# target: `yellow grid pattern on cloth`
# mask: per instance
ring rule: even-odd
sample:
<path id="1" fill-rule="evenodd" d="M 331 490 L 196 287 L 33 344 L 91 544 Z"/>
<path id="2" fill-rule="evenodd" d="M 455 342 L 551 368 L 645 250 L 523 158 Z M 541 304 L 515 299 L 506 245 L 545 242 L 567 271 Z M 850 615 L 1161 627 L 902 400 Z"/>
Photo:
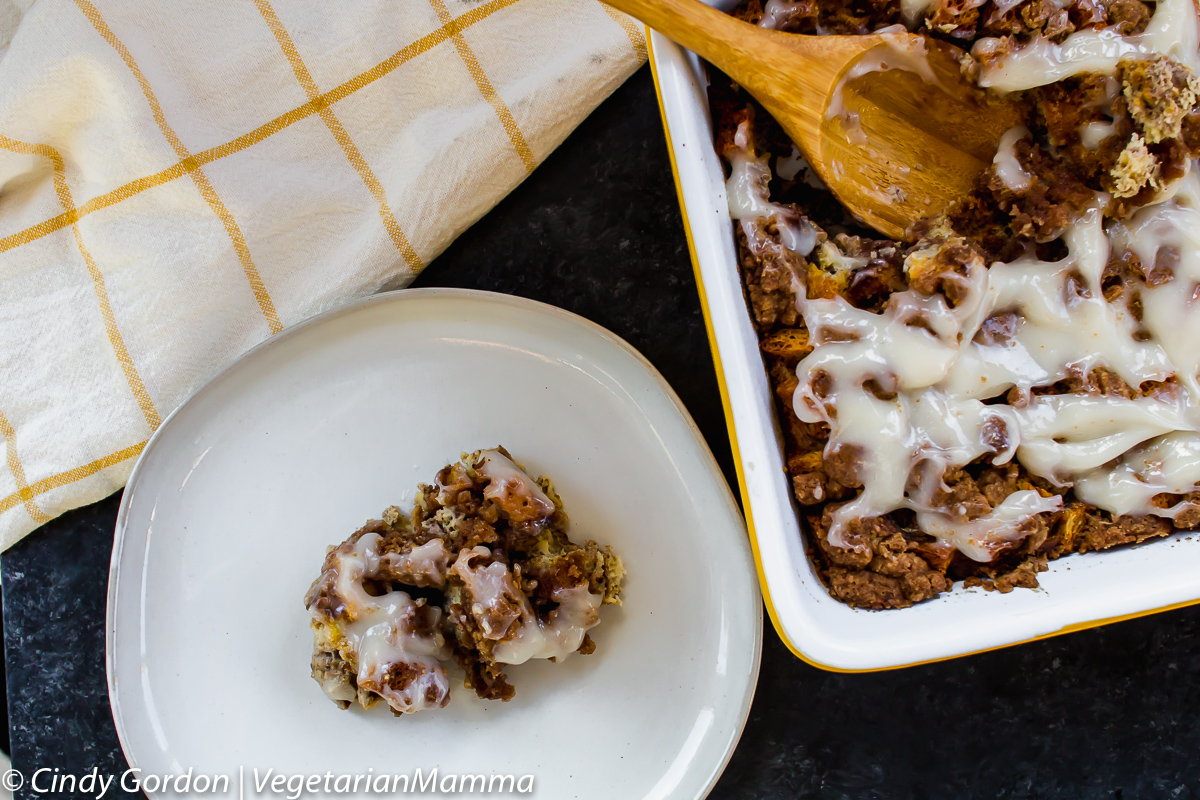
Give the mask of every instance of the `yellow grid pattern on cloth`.
<path id="1" fill-rule="evenodd" d="M 496 165 L 515 152 L 526 175 L 561 138 L 564 123 L 572 127 L 645 59 L 645 42 L 636 23 L 603 5 L 572 0 L 364 0 L 349 11 L 287 0 L 252 0 L 277 49 L 265 51 L 236 9 L 193 9 L 187 29 L 173 28 L 171 10 L 140 0 L 106 8 L 106 0 L 41 0 L 24 13 L 0 68 L 0 210 L 16 232 L 0 238 L 0 306 L 15 311 L 0 321 L 0 352 L 9 351 L 22 380 L 0 382 L 0 427 L 12 480 L 0 498 L 0 542 L 6 548 L 39 524 L 120 487 L 162 417 L 208 377 L 262 338 L 324 307 L 412 278 L 453 237 L 520 181 Z M 422 76 L 422 56 L 449 42 L 471 78 L 450 93 Z M 463 32 L 500 15 L 523 36 L 487 42 L 488 59 L 507 58 L 502 79 L 489 74 Z M 218 124 L 201 112 L 235 88 L 248 69 L 270 93 L 261 104 L 238 106 Z M 67 228 L 88 274 L 65 261 L 62 246 L 26 248 Z M 255 187 L 272 187 L 307 200 L 281 216 L 271 203 L 256 201 Z M 194 55 L 196 36 L 231 44 L 229 64 Z M 551 91 L 565 79 L 584 93 L 565 118 Z M 92 332 L 85 356 L 36 349 Z M 238 282 L 257 323 L 239 321 L 238 286 L 220 270 L 236 256 Z M 279 242 L 298 241 L 315 263 L 280 262 Z M 33 328 L 20 316 L 49 310 L 72 323 L 65 328 L 43 318 Z M 276 158 L 300 144 L 310 174 Z M 445 168 L 425 171 L 407 155 L 413 141 L 423 143 L 422 157 Z M 367 31 L 378 43 L 400 29 L 389 48 L 354 50 Z M 552 18 L 578 36 L 545 35 L 539 22 Z M 366 204 L 332 171 L 339 165 L 357 184 Z M 330 145 L 314 140 L 309 117 L 318 117 Z M 194 329 L 211 319 L 234 320 L 234 328 Z M 105 168 L 113 148 L 121 149 L 121 170 Z M 172 287 L 169 305 L 146 287 Z M 136 403 L 113 394 L 122 378 Z M 104 367 L 98 346 L 109 348 L 116 363 Z M 378 26 L 387 16 L 404 15 L 403 25 Z M 461 186 L 471 186 L 473 203 L 462 204 Z M 255 147 L 285 137 L 287 148 Z M 55 95 L 74 80 L 80 91 Z M 195 353 L 196 341 L 218 350 Z M 340 34 L 314 40 L 313 30 Z M 72 393 L 73 403 L 58 403 L 62 392 Z M 204 142 L 193 153 L 184 142 Z"/>
<path id="2" fill-rule="evenodd" d="M 16 447 L 16 433 L 4 414 L 0 411 L 0 436 L 4 436 L 7 464 L 16 482 L 18 490 L 12 497 L 22 502 L 28 514 L 36 523 L 41 524 L 52 519 L 33 503 L 34 494 L 28 485 L 23 466 L 18 455 Z"/>
<path id="3" fill-rule="evenodd" d="M 128 351 L 113 314 L 103 276 L 85 245 L 77 224 L 72 223 L 71 227 L 77 245 L 94 285 L 94 289 L 107 336 L 135 399 L 151 429 L 156 429 L 161 423 L 161 418 Z M 75 205 L 65 177 L 65 166 L 62 157 L 56 149 L 47 145 L 22 142 L 0 135 L 0 147 L 16 152 L 44 156 L 52 162 L 55 191 L 64 210 L 74 209 Z"/>
<path id="4" fill-rule="evenodd" d="M 462 34 L 463 30 L 451 16 L 443 0 L 429 0 L 443 25 L 451 28 L 452 41 L 484 99 L 491 105 L 527 171 L 531 173 L 537 165 L 532 152 L 521 130 L 508 107 L 496 91 Z"/>
<path id="5" fill-rule="evenodd" d="M 460 32 L 504 8 L 515 4 L 518 0 L 491 0 L 416 41 L 360 75 L 226 143 L 185 157 L 170 167 L 148 176 L 139 178 L 52 218 L 0 239 L 0 253 L 50 234 L 74 223 L 84 216 L 119 203 L 135 195 L 190 173 L 209 163 L 241 151 L 332 105 L 392 72 L 402 65 L 449 39 L 454 32 Z"/>
<path id="6" fill-rule="evenodd" d="M 17 492 L 0 499 L 0 514 L 12 509 L 18 502 L 26 502 L 53 489 L 60 488 L 93 475 L 102 470 L 125 462 L 138 456 L 146 445 L 146 440 L 88 463 L 34 482 L 23 487 Z"/>
<path id="7" fill-rule="evenodd" d="M 626 33 L 635 52 L 639 58 L 645 60 L 648 56 L 648 50 L 646 42 L 645 31 L 641 24 L 628 15 L 615 9 L 608 5 L 601 2 L 600 4 L 603 9 Z"/>
<path id="8" fill-rule="evenodd" d="M 222 202 L 201 169 L 197 167 L 187 170 L 205 200 L 220 219 L 236 251 L 259 307 L 272 333 L 278 333 L 282 328 L 275 306 L 257 270 L 244 237 L 237 223 Z M 88 0 L 74 0 L 77 6 L 101 35 L 117 52 L 135 77 L 142 92 L 151 108 L 155 122 L 180 159 L 186 162 L 190 155 L 185 145 L 168 123 L 158 100 L 144 75 L 129 51 L 117 38 L 94 5 Z"/>
<path id="9" fill-rule="evenodd" d="M 328 105 L 319 109 L 320 116 L 378 203 L 380 217 L 390 237 L 410 268 L 418 272 L 424 265 L 398 224 L 386 198 L 386 192 L 346 130 Z M 310 101 L 320 97 L 320 93 L 292 40 L 267 0 L 253 0 L 270 28 Z"/>

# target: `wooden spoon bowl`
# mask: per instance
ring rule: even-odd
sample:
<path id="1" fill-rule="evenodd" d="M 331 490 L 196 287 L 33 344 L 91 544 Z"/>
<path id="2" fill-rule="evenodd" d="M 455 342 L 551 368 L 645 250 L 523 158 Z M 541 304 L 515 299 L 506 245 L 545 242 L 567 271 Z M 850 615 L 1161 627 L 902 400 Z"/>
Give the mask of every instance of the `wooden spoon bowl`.
<path id="1" fill-rule="evenodd" d="M 735 19 L 696 0 L 609 0 L 609 4 L 634 16 L 714 64 L 753 95 L 789 134 L 813 169 L 845 207 L 861 221 L 892 239 L 909 239 L 914 222 L 936 214 L 967 195 L 994 156 L 1002 134 L 1023 120 L 1017 105 L 986 95 L 961 77 L 956 48 L 942 42 L 898 30 L 860 36 L 806 36 L 764 29 Z"/>

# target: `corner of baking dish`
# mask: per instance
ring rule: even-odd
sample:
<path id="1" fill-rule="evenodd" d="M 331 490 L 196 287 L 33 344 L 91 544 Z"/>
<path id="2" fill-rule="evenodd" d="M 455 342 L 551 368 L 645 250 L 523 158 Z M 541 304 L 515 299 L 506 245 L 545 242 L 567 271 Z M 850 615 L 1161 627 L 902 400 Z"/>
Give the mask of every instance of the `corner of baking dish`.
<path id="1" fill-rule="evenodd" d="M 649 60 L 717 378 L 756 569 L 767 610 L 777 633 L 794 655 L 812 666 L 835 672 L 871 672 L 919 665 L 980 653 L 1200 603 L 1200 579 L 1168 581 L 1169 586 L 1143 587 L 1143 592 L 1090 606 L 1057 597 L 1052 608 L 1043 602 L 1047 589 L 1002 595 L 959 589 L 941 598 L 904 611 L 874 612 L 851 609 L 833 600 L 823 588 L 804 551 L 794 503 L 790 497 L 770 391 L 742 293 L 733 249 L 732 224 L 724 207 L 724 187 L 711 168 L 717 161 L 712 147 L 704 78 L 697 58 L 653 31 L 647 31 Z M 1073 557 L 1059 560 L 1051 570 L 1099 573 L 1085 581 L 1101 582 L 1133 554 L 1141 548 L 1113 553 L 1089 554 L 1081 564 Z M 943 625 L 947 619 L 958 625 L 962 634 L 908 647 L 887 645 L 917 629 Z M 858 626 L 858 639 L 842 637 L 843 621 L 870 618 L 878 622 Z M 1189 554 L 1200 568 L 1200 541 Z M 976 612 L 983 602 L 991 605 L 983 619 Z M 1154 565 L 1134 563 L 1144 572 Z M 696 160 L 709 160 L 707 172 Z M 1055 583 L 1053 572 L 1042 583 Z"/>

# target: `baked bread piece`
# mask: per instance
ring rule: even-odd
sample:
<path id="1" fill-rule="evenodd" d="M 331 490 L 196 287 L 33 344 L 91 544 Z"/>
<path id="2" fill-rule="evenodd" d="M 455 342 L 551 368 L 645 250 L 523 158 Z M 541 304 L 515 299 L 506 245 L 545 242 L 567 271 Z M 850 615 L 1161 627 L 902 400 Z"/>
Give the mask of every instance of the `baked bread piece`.
<path id="1" fill-rule="evenodd" d="M 1200 185 L 1195 160 L 1200 151 L 1200 115 L 1197 109 L 1198 21 L 1191 0 L 919 2 L 750 0 L 734 12 L 752 23 L 803 33 L 863 34 L 897 23 L 962 46 L 964 73 L 983 86 L 1019 91 L 1027 119 L 1005 136 L 992 166 L 969 198 L 919 224 L 915 245 L 878 239 L 847 216 L 772 118 L 726 77 L 711 70 L 710 100 L 718 149 L 728 168 L 728 190 L 747 302 L 775 393 L 788 468 L 814 563 L 834 598 L 865 609 L 899 608 L 938 596 L 957 580 L 1001 591 L 1034 586 L 1048 559 L 1162 536 L 1200 524 L 1200 305 Z M 1092 37 L 1123 57 L 1070 61 Z"/>
<path id="2" fill-rule="evenodd" d="M 477 451 L 440 470 L 433 485 L 421 485 L 411 517 L 392 507 L 328 552 L 321 573 L 304 598 L 314 632 L 313 677 L 332 700 L 345 709 L 355 702 L 369 708 L 382 698 L 396 715 L 445 706 L 451 690 L 445 664 L 456 660 L 466 673 L 465 684 L 482 698 L 508 700 L 515 695 L 502 667 L 540 657 L 557 661 L 575 652 L 591 654 L 596 646 L 586 632 L 599 623 L 600 606 L 620 603 L 623 564 L 610 548 L 589 541 L 579 547 L 567 537 L 568 519 L 548 478 L 533 479 L 501 448 Z"/>

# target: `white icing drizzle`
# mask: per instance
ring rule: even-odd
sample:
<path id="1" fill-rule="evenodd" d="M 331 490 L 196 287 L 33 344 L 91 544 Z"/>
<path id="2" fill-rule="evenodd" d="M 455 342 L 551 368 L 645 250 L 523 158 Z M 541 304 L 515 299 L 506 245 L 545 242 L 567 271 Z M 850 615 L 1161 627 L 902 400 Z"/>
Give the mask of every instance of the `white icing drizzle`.
<path id="1" fill-rule="evenodd" d="M 862 145 L 868 143 L 868 138 L 863 130 L 858 115 L 845 109 L 844 87 L 851 81 L 869 74 L 897 69 L 917 73 L 927 84 L 940 85 L 928 62 L 928 50 L 924 39 L 903 34 L 889 35 L 890 31 L 884 30 L 879 45 L 866 53 L 848 70 L 839 79 L 832 93 L 824 115 L 826 120 L 839 119 L 847 139 L 853 144 Z"/>
<path id="2" fill-rule="evenodd" d="M 486 638 L 499 641 L 507 634 L 529 606 L 524 594 L 517 588 L 506 565 L 498 562 L 486 563 L 492 552 L 485 546 L 477 546 L 471 549 L 461 551 L 452 568 L 452 573 L 462 580 L 471 601 L 470 612 Z M 475 565 L 474 561 L 483 561 L 484 565 Z"/>
<path id="3" fill-rule="evenodd" d="M 803 157 L 798 148 L 793 144 L 792 151 L 786 158 L 780 157 L 776 159 L 776 164 L 775 173 L 785 180 L 794 180 L 799 172 L 809 170 L 810 168 L 807 162 Z"/>
<path id="4" fill-rule="evenodd" d="M 344 613 L 354 619 L 374 605 L 374 598 L 366 592 L 363 586 L 363 579 L 378 574 L 380 566 L 379 544 L 382 537 L 376 533 L 369 533 L 362 536 L 349 548 L 344 543 L 335 550 L 336 578 L 333 589 L 345 604 Z"/>
<path id="5" fill-rule="evenodd" d="M 1004 133 L 1000 140 L 997 152 L 993 159 L 996 174 L 1004 185 L 1011 191 L 1018 192 L 1029 188 L 1031 177 L 1027 171 L 1021 166 L 1015 154 L 1015 143 L 1029 135 L 1029 131 L 1024 125 L 1013 127 Z"/>
<path id="6" fill-rule="evenodd" d="M 440 662 L 450 658 L 449 646 L 437 628 L 440 609 L 425 606 L 402 591 L 391 591 L 381 596 L 370 596 L 362 581 L 379 575 L 387 555 L 380 555 L 381 536 L 375 532 L 362 535 L 350 548 L 342 544 L 335 552 L 337 575 L 333 588 L 344 603 L 336 621 L 337 628 L 353 650 L 357 665 L 357 683 L 360 688 L 378 693 L 396 712 L 407 713 L 444 705 L 449 695 L 449 680 Z M 398 687 L 392 685 L 389 676 L 396 667 L 410 679 Z M 313 605 L 313 618 L 323 623 L 328 621 L 324 613 Z M 417 560 L 436 560 L 436 552 L 430 547 Z M 347 699 L 339 693 L 331 693 L 333 699 Z M 418 615 L 425 617 L 425 625 L 418 624 Z"/>
<path id="7" fill-rule="evenodd" d="M 392 553 L 384 555 L 381 559 L 382 566 L 400 582 L 419 587 L 443 587 L 448 572 L 450 555 L 442 539 L 433 539 L 426 543 L 413 548 L 407 553 Z"/>
<path id="8" fill-rule="evenodd" d="M 1200 310 L 1196 303 L 1196 287 L 1200 285 L 1200 176 L 1193 167 L 1184 178 L 1171 186 L 1158 203 L 1143 207 L 1127 221 L 1114 223 L 1110 228 L 1113 243 L 1118 249 L 1134 252 L 1149 271 L 1158 265 L 1169 269 L 1169 280 L 1156 286 L 1144 287 L 1141 293 L 1144 312 L 1143 324 L 1178 370 L 1178 379 L 1188 392 L 1189 404 L 1194 405 L 1200 397 Z"/>
<path id="9" fill-rule="evenodd" d="M 742 121 L 734 135 L 734 151 L 727 155 L 731 164 L 731 173 L 726 183 L 726 188 L 731 218 L 740 222 L 749 240 L 755 241 L 757 221 L 761 218 L 772 218 L 783 246 L 803 256 L 809 255 L 817 244 L 817 234 L 814 228 L 794 210 L 769 201 L 768 183 L 771 175 L 766 156 L 756 155 L 750 152 L 747 122 Z"/>
<path id="10" fill-rule="evenodd" d="M 1192 429 L 1180 406 L 1152 396 L 1133 400 L 1116 397 L 1097 397 L 1078 395 L 1039 397 L 1020 413 L 1022 442 L 1018 450 L 1018 459 L 1028 470 L 1065 486 L 1077 474 L 1103 466 L 1142 441 L 1170 431 Z"/>
<path id="11" fill-rule="evenodd" d="M 1179 432 L 1166 435 L 1128 453 L 1112 468 L 1095 470 L 1081 475 L 1075 482 L 1074 491 L 1081 500 L 1107 509 L 1116 514 L 1138 514 L 1151 507 L 1153 498 L 1160 493 L 1185 494 L 1193 491 L 1200 480 L 1200 434 Z M 1155 513 L 1173 519 L 1183 510 L 1195 508 L 1195 504 L 1184 501 Z"/>
<path id="12" fill-rule="evenodd" d="M 1122 83 L 1114 74 L 1103 77 L 1103 84 L 1105 92 L 1104 98 L 1097 100 L 1084 107 L 1092 109 L 1098 108 L 1110 118 L 1108 120 L 1096 121 L 1085 123 L 1080 127 L 1080 136 L 1081 142 L 1086 149 L 1093 151 L 1097 150 L 1102 142 L 1110 136 L 1116 133 L 1115 109 L 1113 104 L 1122 93 Z"/>
<path id="13" fill-rule="evenodd" d="M 1194 0 L 1159 0 L 1144 33 L 1124 37 L 1112 28 L 1073 32 L 1061 45 L 1039 36 L 1017 50 L 984 62 L 978 84 L 1004 92 L 1019 91 L 1047 85 L 1071 76 L 1089 72 L 1109 74 L 1115 72 L 1120 61 L 1128 57 L 1143 58 L 1155 54 L 1169 55 L 1194 70 L 1200 69 L 1200 32 Z M 984 37 L 973 46 L 972 53 L 981 56 L 996 46 L 997 40 Z"/>
<path id="14" fill-rule="evenodd" d="M 408 713 L 444 706 L 449 696 L 449 679 L 440 662 L 450 659 L 450 650 L 442 634 L 436 630 L 436 623 L 442 611 L 437 608 L 417 605 L 406 592 L 393 591 L 375 599 L 373 606 L 354 622 L 340 628 L 355 650 L 358 664 L 357 683 L 360 688 L 376 692 L 397 712 Z M 417 673 L 398 689 L 389 684 L 389 673 L 396 667 Z M 433 633 L 422 633 L 418 628 L 416 617 L 418 613 L 428 614 L 433 624 Z"/>
<path id="15" fill-rule="evenodd" d="M 942 514 L 918 513 L 918 523 L 922 530 L 945 542 L 949 542 L 973 560 L 984 562 L 991 560 L 997 546 L 1009 543 L 1023 535 L 1023 524 L 1035 514 L 1058 510 L 1062 504 L 1060 496 L 1042 497 L 1036 490 L 1022 490 L 1009 495 L 1002 503 L 987 514 L 972 521 L 956 520 Z"/>
<path id="16" fill-rule="evenodd" d="M 763 15 L 758 24 L 763 28 L 775 30 L 781 30 L 785 24 L 795 13 L 795 9 L 798 4 L 789 0 L 767 0 L 764 6 Z"/>
<path id="17" fill-rule="evenodd" d="M 586 583 L 578 586 L 557 588 L 551 594 L 552 599 L 560 605 L 543 621 L 531 613 L 523 616 L 521 624 L 512 638 L 499 643 L 493 651 L 495 659 L 500 663 L 519 664 L 534 658 L 553 658 L 560 661 L 579 649 L 587 631 L 599 623 L 599 612 L 602 596 L 591 593 Z"/>
<path id="18" fill-rule="evenodd" d="M 1096 121 L 1085 123 L 1080 130 L 1080 136 L 1081 142 L 1085 148 L 1091 151 L 1097 150 L 1103 141 L 1116 132 L 1115 120 L 1108 121 Z"/>
<path id="19" fill-rule="evenodd" d="M 462 579 L 471 599 L 470 612 L 486 638 L 496 642 L 492 655 L 496 663 L 519 664 L 534 658 L 563 659 L 578 650 L 587 631 L 598 623 L 602 595 L 591 593 L 587 582 L 573 587 L 558 587 L 552 591 L 551 598 L 560 605 L 541 620 L 523 593 L 515 586 L 507 569 L 503 564 L 495 563 L 479 566 L 472 562 L 491 558 L 487 547 L 478 546 L 469 551 L 462 551 L 452 568 L 453 573 Z"/>
<path id="20" fill-rule="evenodd" d="M 933 0 L 900 0 L 901 17 L 909 29 L 914 29 L 918 27 L 924 19 L 929 9 L 933 4 Z"/>
<path id="21" fill-rule="evenodd" d="M 992 14 L 990 18 L 994 20 L 998 20 L 1004 16 L 1009 11 L 1026 0 L 996 0 Z"/>
<path id="22" fill-rule="evenodd" d="M 836 272 L 849 272 L 866 267 L 871 259 L 865 256 L 850 256 L 843 253 L 834 243 L 827 241 L 822 243 L 818 249 L 818 262 L 827 267 L 831 267 Z"/>
<path id="23" fill-rule="evenodd" d="M 958 277 L 962 298 L 952 309 L 941 295 L 923 296 L 912 289 L 892 296 L 882 314 L 856 309 L 841 297 L 809 300 L 797 279 L 798 306 L 814 341 L 822 343 L 798 365 L 794 410 L 803 421 L 828 423 L 831 431 L 827 454 L 848 445 L 857 450 L 861 495 L 835 511 L 829 542 L 846 547 L 849 521 L 905 508 L 917 511 L 920 528 L 978 560 L 989 560 L 996 548 L 1022 534 L 1022 526 L 1031 516 L 1058 508 L 1061 499 L 1019 491 L 989 513 L 969 522 L 930 502 L 944 470 L 965 465 L 989 452 L 997 465 L 1015 456 L 1029 471 L 1062 486 L 1076 485 L 1083 499 L 1116 514 L 1177 514 L 1149 503 L 1154 494 L 1191 492 L 1200 469 L 1187 461 L 1200 445 L 1200 308 L 1200 180 L 1194 170 L 1154 203 L 1105 231 L 1101 211 L 1105 196 L 1063 235 L 1069 255 L 1054 263 L 1026 257 L 987 268 L 978 260 Z M 1028 390 L 1097 368 L 1111 369 L 1132 387 L 1176 377 L 1179 386 L 1134 399 L 1095 395 L 1032 396 Z M 1102 297 L 1101 278 L 1113 248 L 1138 254 L 1147 271 L 1162 270 L 1156 284 L 1139 287 L 1144 313 L 1140 324 L 1121 299 L 1111 304 Z M 977 335 L 987 319 L 1013 313 L 1008 332 L 999 338 Z M 1028 399 L 1017 406 L 983 403 L 1015 387 Z"/>
<path id="24" fill-rule="evenodd" d="M 497 502 L 505 509 L 512 521 L 519 522 L 548 517 L 555 512 L 554 503 L 533 479 L 518 467 L 513 461 L 497 450 L 486 450 L 480 452 L 480 459 L 474 468 L 490 481 L 484 491 L 484 497 Z"/>

